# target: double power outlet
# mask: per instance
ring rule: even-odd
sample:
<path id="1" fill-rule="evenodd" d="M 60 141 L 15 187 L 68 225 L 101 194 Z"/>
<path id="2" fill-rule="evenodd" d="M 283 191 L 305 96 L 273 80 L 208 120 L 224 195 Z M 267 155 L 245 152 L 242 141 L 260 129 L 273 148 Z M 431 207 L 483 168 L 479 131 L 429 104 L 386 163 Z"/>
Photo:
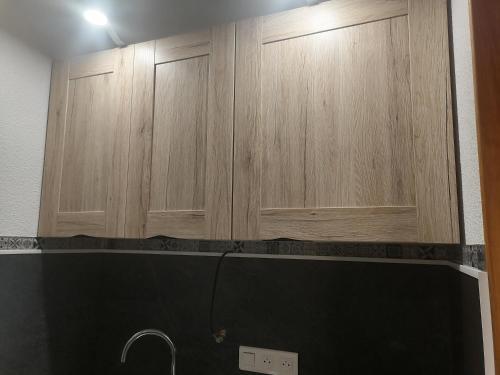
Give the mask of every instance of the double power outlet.
<path id="1" fill-rule="evenodd" d="M 265 374 L 274 375 L 298 375 L 298 354 L 296 353 L 279 351 L 275 350 L 250 347 L 240 346 L 239 351 L 239 366 L 240 370 Z"/>

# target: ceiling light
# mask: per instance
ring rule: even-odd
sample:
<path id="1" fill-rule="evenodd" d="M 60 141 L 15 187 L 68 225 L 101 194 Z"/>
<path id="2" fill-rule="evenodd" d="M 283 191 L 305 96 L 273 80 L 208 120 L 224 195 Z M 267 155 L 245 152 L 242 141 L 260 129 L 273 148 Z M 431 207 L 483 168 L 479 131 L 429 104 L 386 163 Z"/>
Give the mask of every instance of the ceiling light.
<path id="1" fill-rule="evenodd" d="M 90 23 L 100 26 L 104 26 L 108 24 L 108 20 L 105 14 L 100 11 L 95 9 L 91 9 L 84 12 L 84 18 Z"/>

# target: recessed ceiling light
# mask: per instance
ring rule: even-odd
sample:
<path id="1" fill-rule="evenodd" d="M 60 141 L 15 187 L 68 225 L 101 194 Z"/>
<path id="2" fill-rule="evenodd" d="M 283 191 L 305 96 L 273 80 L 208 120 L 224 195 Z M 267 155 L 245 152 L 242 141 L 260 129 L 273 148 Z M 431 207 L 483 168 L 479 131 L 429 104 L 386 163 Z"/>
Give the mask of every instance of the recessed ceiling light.
<path id="1" fill-rule="evenodd" d="M 100 26 L 104 26 L 108 24 L 108 20 L 105 14 L 100 11 L 95 9 L 91 9 L 84 12 L 84 18 L 90 23 Z"/>

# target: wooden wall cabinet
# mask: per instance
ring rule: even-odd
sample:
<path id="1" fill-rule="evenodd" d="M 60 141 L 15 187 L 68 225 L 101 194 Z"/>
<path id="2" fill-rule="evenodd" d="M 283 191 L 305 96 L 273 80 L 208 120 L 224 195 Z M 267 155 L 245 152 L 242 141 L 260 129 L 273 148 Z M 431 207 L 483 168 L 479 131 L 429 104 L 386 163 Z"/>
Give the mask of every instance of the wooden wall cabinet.
<path id="1" fill-rule="evenodd" d="M 127 47 L 92 55 L 78 62 L 59 63 L 54 66 L 39 235 L 86 235 L 139 238 L 161 235 L 181 238 L 250 240 L 283 238 L 324 241 L 458 243 L 459 239 L 452 122 L 446 0 L 334 0 L 320 4 Z"/>
<path id="2" fill-rule="evenodd" d="M 39 236 L 68 236 L 79 235 L 120 237 L 124 235 L 126 189 L 130 119 L 130 104 L 132 85 L 134 46 L 100 52 L 69 61 L 58 62 L 53 65 L 46 143 L 39 229 Z"/>
<path id="3" fill-rule="evenodd" d="M 130 145 L 127 209 L 126 237 L 149 237 L 160 235 L 183 238 L 208 239 L 231 239 L 232 169 L 234 76 L 234 49 L 235 27 L 233 23 L 194 33 L 166 38 L 137 45 L 135 57 L 134 90 L 132 106 L 132 127 Z"/>
<path id="4" fill-rule="evenodd" d="M 233 237 L 238 240 L 285 238 L 306 240 L 453 243 L 459 242 L 451 103 L 446 0 L 336 0 L 237 23 L 236 60 L 233 217 Z"/>

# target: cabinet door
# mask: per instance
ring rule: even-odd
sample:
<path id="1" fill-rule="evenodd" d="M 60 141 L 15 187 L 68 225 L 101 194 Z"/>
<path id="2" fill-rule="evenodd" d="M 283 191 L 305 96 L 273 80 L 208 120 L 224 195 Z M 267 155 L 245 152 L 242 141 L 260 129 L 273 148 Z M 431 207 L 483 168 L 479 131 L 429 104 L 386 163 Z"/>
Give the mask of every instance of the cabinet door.
<path id="1" fill-rule="evenodd" d="M 176 36 L 137 45 L 134 65 L 133 104 L 127 202 L 126 237 L 149 237 L 160 235 L 183 238 L 212 239 L 231 239 L 231 229 L 233 108 L 234 96 L 234 61 L 235 25 L 231 24 L 189 34 Z"/>
<path id="2" fill-rule="evenodd" d="M 62 236 L 83 235 L 121 237 L 124 232 L 128 140 L 130 129 L 130 118 L 131 82 L 133 70 L 133 46 L 87 55 L 71 61 L 56 62 L 53 67 L 47 132 L 39 230 L 39 236 Z"/>
<path id="3" fill-rule="evenodd" d="M 454 243 L 459 241 L 457 213 L 449 69 L 446 0 L 334 0 L 317 5 L 238 22 L 236 33 L 235 138 L 233 229 L 234 239 L 263 239 L 286 238 L 308 240 Z"/>

